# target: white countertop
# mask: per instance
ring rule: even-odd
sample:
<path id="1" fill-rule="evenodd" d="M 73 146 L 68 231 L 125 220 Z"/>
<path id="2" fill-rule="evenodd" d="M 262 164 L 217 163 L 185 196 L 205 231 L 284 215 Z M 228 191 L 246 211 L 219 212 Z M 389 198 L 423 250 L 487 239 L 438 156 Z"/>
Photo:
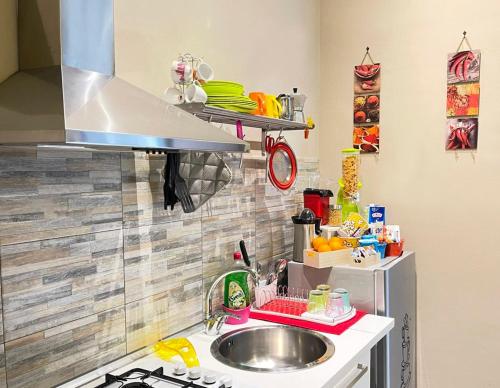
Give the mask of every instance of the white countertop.
<path id="1" fill-rule="evenodd" d="M 244 371 L 227 366 L 215 359 L 210 353 L 210 345 L 215 338 L 201 333 L 195 334 L 187 338 L 193 343 L 203 367 L 232 375 L 236 381 L 245 382 L 246 386 L 254 388 L 274 388 L 278 387 L 297 388 L 303 388 L 306 381 L 307 387 L 314 388 L 330 387 L 336 382 L 336 378 L 347 372 L 350 362 L 356 359 L 362 353 L 370 349 L 394 327 L 394 319 L 370 315 L 366 315 L 359 321 L 341 335 L 321 333 L 334 342 L 335 352 L 330 359 L 314 367 L 291 372 L 272 373 L 268 372 L 264 373 Z M 258 320 L 250 320 L 247 324 L 235 326 L 226 325 L 221 334 L 238 328 L 265 325 L 272 325 L 272 323 Z"/>
<path id="2" fill-rule="evenodd" d="M 214 358 L 210 352 L 210 345 L 216 337 L 210 336 L 200 332 L 187 336 L 195 347 L 200 363 L 200 367 L 233 376 L 233 388 L 274 388 L 278 387 L 295 388 L 303 388 L 307 381 L 307 387 L 314 388 L 330 387 L 337 382 L 339 378 L 348 372 L 351 365 L 359 356 L 370 349 L 394 327 L 394 319 L 380 316 L 366 315 L 341 335 L 323 334 L 333 342 L 335 347 L 335 353 L 330 359 L 314 367 L 297 371 L 276 373 L 268 372 L 253 372 L 241 370 L 227 366 Z M 92 387 L 103 381 L 95 378 L 102 375 L 110 369 L 105 369 L 97 370 L 61 386 L 65 388 L 74 387 Z M 154 354 L 150 354 L 146 356 L 121 367 L 116 372 L 123 372 L 131 368 L 140 366 L 149 369 L 154 369 L 166 363 Z M 222 328 L 221 334 L 240 328 L 275 324 L 251 319 L 247 324 L 234 326 L 226 325 Z M 183 336 L 182 332 L 176 336 Z"/>

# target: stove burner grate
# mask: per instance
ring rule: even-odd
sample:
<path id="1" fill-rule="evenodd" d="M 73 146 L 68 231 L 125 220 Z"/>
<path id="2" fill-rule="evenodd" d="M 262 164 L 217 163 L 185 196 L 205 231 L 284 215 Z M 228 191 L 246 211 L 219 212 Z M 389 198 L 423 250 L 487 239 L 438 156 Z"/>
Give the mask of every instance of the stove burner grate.
<path id="1" fill-rule="evenodd" d="M 176 384 L 180 388 L 205 388 L 204 386 L 197 384 L 193 381 L 187 381 L 177 377 L 165 376 L 163 368 L 161 367 L 153 371 L 137 368 L 132 369 L 118 376 L 110 374 L 106 374 L 104 383 L 94 388 L 106 388 L 115 383 L 121 383 L 120 388 L 153 388 L 142 380 L 149 378 L 153 378 Z M 138 382 L 133 382 L 127 383 L 127 381 L 133 379 L 142 381 Z M 219 388 L 225 387 L 223 385 Z"/>
<path id="2" fill-rule="evenodd" d="M 128 383 L 122 386 L 122 388 L 150 388 L 152 387 L 148 384 L 143 382 L 131 382 L 133 383 Z"/>

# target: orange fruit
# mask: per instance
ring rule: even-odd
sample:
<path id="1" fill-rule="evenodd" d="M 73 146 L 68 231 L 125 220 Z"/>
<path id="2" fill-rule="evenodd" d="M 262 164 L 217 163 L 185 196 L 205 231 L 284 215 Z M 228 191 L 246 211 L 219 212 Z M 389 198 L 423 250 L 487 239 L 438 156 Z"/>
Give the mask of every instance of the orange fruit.
<path id="1" fill-rule="evenodd" d="M 330 249 L 334 251 L 336 250 L 343 249 L 344 247 L 343 240 L 338 237 L 332 237 L 329 241 L 329 245 Z"/>
<path id="2" fill-rule="evenodd" d="M 330 246 L 327 244 L 323 244 L 319 246 L 317 250 L 319 252 L 330 252 L 331 250 Z"/>
<path id="3" fill-rule="evenodd" d="M 319 247 L 324 244 L 328 244 L 328 242 L 324 237 L 320 236 L 316 237 L 312 240 L 312 245 L 314 249 L 318 250 Z"/>
<path id="4" fill-rule="evenodd" d="M 330 243 L 335 241 L 336 242 L 342 242 L 342 239 L 340 237 L 334 236 L 335 237 L 331 237 L 328 242 Z"/>

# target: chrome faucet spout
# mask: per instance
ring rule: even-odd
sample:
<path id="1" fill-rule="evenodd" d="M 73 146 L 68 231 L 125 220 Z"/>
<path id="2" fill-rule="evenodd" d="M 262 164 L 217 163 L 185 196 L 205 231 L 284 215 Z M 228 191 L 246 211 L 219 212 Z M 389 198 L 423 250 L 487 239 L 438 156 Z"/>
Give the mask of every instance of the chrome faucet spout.
<path id="1" fill-rule="evenodd" d="M 225 320 L 229 314 L 214 314 L 212 310 L 212 304 L 213 292 L 224 278 L 228 275 L 232 274 L 245 272 L 249 274 L 255 287 L 258 283 L 258 276 L 257 272 L 252 269 L 248 268 L 239 268 L 225 272 L 215 279 L 211 286 L 206 295 L 205 302 L 205 321 L 204 319 L 205 331 L 206 333 L 212 335 L 218 335 L 223 322 L 220 320 Z"/>

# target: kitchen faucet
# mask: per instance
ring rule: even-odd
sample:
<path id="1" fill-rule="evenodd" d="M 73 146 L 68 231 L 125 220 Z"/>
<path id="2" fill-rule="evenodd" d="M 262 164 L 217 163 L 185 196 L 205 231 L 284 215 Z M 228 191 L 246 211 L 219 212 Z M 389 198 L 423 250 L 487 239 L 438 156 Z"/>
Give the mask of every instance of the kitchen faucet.
<path id="1" fill-rule="evenodd" d="M 246 272 L 250 274 L 255 287 L 258 282 L 258 274 L 253 269 L 247 268 L 239 268 L 225 272 L 218 277 L 212 284 L 206 295 L 205 302 L 205 320 L 204 318 L 205 333 L 209 335 L 218 335 L 223 324 L 224 324 L 227 317 L 232 317 L 237 319 L 241 319 L 237 316 L 228 312 L 220 311 L 212 312 L 212 304 L 213 292 L 222 280 L 228 275 L 236 273 Z"/>

